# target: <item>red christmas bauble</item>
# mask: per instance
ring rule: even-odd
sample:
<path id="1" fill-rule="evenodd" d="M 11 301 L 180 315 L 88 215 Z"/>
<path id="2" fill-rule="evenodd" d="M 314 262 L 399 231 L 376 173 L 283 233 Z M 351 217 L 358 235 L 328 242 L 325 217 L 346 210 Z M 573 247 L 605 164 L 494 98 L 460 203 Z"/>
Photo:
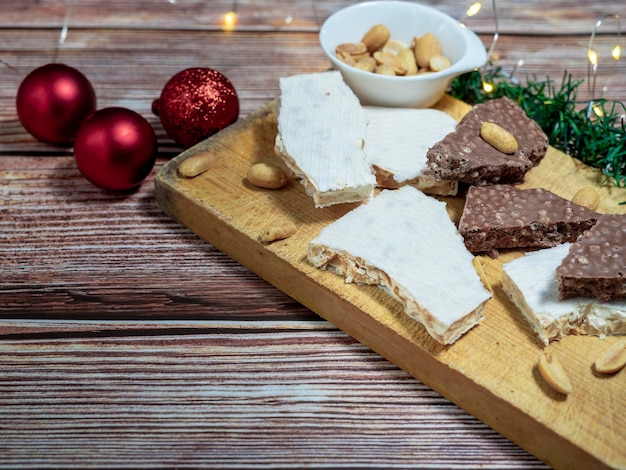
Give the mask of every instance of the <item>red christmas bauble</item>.
<path id="1" fill-rule="evenodd" d="M 154 113 L 159 117 L 164 128 L 168 135 L 181 146 L 189 147 L 216 133 L 237 120 L 239 115 L 239 102 L 237 93 L 233 85 L 224 75 L 217 71 L 209 68 L 188 68 L 174 75 L 165 85 L 159 98 L 153 102 L 152 108 Z"/>
<path id="2" fill-rule="evenodd" d="M 18 118 L 26 130 L 37 139 L 49 143 L 60 145 L 70 144 L 73 140 L 78 129 L 86 117 L 96 110 L 96 94 L 89 80 L 78 70 L 63 64 L 48 64 L 34 70 L 23 80 L 18 89 L 16 103 Z"/>
<path id="3" fill-rule="evenodd" d="M 148 176 L 154 165 L 156 158 L 157 142 L 155 133 L 149 122 L 142 116 L 134 111 L 119 107 L 109 107 L 97 111 L 88 117 L 79 128 L 74 143 L 74 155 L 78 168 L 85 178 L 95 185 L 103 189 L 113 191 L 123 191 L 136 187 Z"/>

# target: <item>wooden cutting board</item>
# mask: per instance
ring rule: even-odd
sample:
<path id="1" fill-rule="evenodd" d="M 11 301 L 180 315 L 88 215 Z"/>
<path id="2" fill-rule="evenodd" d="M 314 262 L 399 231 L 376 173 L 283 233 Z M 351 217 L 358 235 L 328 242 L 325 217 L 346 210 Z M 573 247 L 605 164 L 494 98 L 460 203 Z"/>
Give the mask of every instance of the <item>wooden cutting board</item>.
<path id="1" fill-rule="evenodd" d="M 279 190 L 259 189 L 247 183 L 244 176 L 252 163 L 275 160 L 273 148 L 276 131 L 275 100 L 246 118 L 184 152 L 166 164 L 156 176 L 156 199 L 163 211 L 207 241 L 318 314 L 474 415 L 488 425 L 554 467 L 571 468 L 626 467 L 626 370 L 610 376 L 600 376 L 592 369 L 595 358 L 618 338 L 570 337 L 551 344 L 548 348 L 560 359 L 575 389 L 566 399 L 546 387 L 535 365 L 543 347 L 501 289 L 501 263 L 520 255 L 514 252 L 502 254 L 498 259 L 480 258 L 494 295 L 487 305 L 484 321 L 451 346 L 442 346 L 430 338 L 423 327 L 403 314 L 399 304 L 377 287 L 346 284 L 339 276 L 312 267 L 306 260 L 306 244 L 325 226 L 356 206 L 351 203 L 317 210 L 299 182 L 291 181 Z M 626 190 L 603 184 L 603 176 L 551 147 L 544 160 L 528 174 L 524 186 L 545 188 L 570 199 L 581 186 L 594 185 L 602 196 L 600 212 L 625 213 Z M 287 239 L 266 245 L 258 241 L 259 233 L 270 224 L 286 220 L 295 222 L 298 232 Z M 209 170 L 193 178 L 182 177 L 178 171 L 179 164 L 200 152 L 207 152 L 212 160 Z M 458 119 L 470 109 L 468 105 L 446 96 L 435 106 Z M 447 197 L 446 201 L 452 219 L 457 221 L 463 206 L 463 197 Z"/>

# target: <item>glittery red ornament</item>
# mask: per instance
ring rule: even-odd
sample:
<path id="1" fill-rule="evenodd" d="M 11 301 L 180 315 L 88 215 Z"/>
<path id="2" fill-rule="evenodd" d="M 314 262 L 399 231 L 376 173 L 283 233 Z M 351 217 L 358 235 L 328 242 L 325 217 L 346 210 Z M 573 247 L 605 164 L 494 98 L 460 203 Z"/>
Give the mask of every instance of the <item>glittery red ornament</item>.
<path id="1" fill-rule="evenodd" d="M 216 133 L 237 120 L 239 115 L 239 102 L 237 93 L 233 85 L 224 75 L 217 71 L 209 68 L 190 68 L 182 71 L 173 76 L 165 85 L 159 98 L 153 102 L 152 110 L 160 119 L 167 134 L 181 146 L 189 147 Z"/>
<path id="2" fill-rule="evenodd" d="M 74 139 L 77 130 L 86 117 L 96 109 L 96 97 L 94 89 L 88 79 L 78 70 L 63 64 L 48 64 L 34 70 L 23 80 L 18 89 L 16 100 L 16 106 L 19 120 L 27 131 L 39 140 L 49 143 L 63 145 L 71 143 Z"/>
<path id="3" fill-rule="evenodd" d="M 123 191 L 136 187 L 147 177 L 155 164 L 157 144 L 155 133 L 149 122 L 139 114 L 129 109 L 118 107 L 111 107 L 96 111 L 84 121 L 77 132 L 74 147 L 74 155 L 78 168 L 85 178 L 98 187 L 113 191 Z"/>

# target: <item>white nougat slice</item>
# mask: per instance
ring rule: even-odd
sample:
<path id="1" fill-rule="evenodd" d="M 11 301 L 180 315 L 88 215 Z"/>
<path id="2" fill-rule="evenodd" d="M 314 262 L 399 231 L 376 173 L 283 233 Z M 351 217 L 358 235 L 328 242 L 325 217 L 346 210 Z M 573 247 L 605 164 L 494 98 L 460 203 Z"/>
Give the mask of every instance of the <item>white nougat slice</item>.
<path id="1" fill-rule="evenodd" d="M 384 190 L 377 196 L 356 208 L 323 229 L 308 245 L 308 260 L 315 266 L 346 277 L 346 282 L 378 285 L 403 305 L 405 313 L 424 325 L 431 337 L 444 344 L 451 344 L 481 320 L 484 307 L 491 294 L 483 285 L 472 263 L 473 255 L 466 250 L 463 240 L 450 219 L 444 203 L 428 196 L 410 185 L 396 190 Z"/>
<path id="2" fill-rule="evenodd" d="M 280 96 L 277 110 L 278 130 L 275 143 L 276 153 L 296 177 L 300 179 L 307 192 L 313 199 L 317 208 L 339 203 L 362 201 L 372 197 L 376 182 L 373 171 L 366 160 L 363 148 L 367 124 L 365 113 L 356 96 L 343 80 L 339 71 L 326 72 L 296 75 L 280 79 Z"/>
<path id="3" fill-rule="evenodd" d="M 454 195 L 458 192 L 458 183 L 454 182 L 434 180 L 423 175 L 423 171 L 427 168 L 427 151 L 433 145 L 455 130 L 457 122 L 454 118 L 442 111 L 434 109 L 391 108 L 364 106 L 368 122 L 365 143 L 366 159 L 375 171 L 378 186 L 391 189 L 410 184 L 429 194 Z"/>
<path id="4" fill-rule="evenodd" d="M 527 253 L 523 256 L 503 265 L 502 287 L 504 291 L 521 312 L 544 345 L 548 345 L 550 341 L 560 339 L 569 335 L 595 335 L 626 334 L 626 301 L 615 301 L 603 303 L 594 298 L 576 297 L 559 301 L 558 286 L 556 279 L 556 269 L 568 253 L 570 243 L 565 243 L 555 247 Z"/>

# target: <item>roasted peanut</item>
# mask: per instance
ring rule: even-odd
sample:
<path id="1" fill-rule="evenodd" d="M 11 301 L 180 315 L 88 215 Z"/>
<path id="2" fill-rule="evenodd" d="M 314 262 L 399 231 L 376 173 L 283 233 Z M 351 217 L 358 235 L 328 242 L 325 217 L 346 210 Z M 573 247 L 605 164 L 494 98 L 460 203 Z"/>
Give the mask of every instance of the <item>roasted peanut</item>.
<path id="1" fill-rule="evenodd" d="M 481 124 L 480 135 L 485 141 L 502 153 L 511 154 L 517 151 L 518 147 L 517 139 L 509 132 L 493 122 L 486 121 Z"/>
<path id="2" fill-rule="evenodd" d="M 368 30 L 360 41 L 366 45 L 368 51 L 371 53 L 380 49 L 385 45 L 390 38 L 390 32 L 386 26 L 381 24 L 373 26 L 370 30 Z"/>
<path id="3" fill-rule="evenodd" d="M 431 57 L 429 61 L 429 67 L 431 71 L 436 72 L 444 70 L 451 66 L 450 60 L 446 57 L 440 54 L 436 54 Z"/>
<path id="4" fill-rule="evenodd" d="M 550 351 L 545 351 L 539 356 L 538 369 L 541 375 L 548 385 L 554 390 L 559 393 L 566 395 L 572 392 L 572 386 L 570 381 L 562 366 L 556 357 L 554 357 Z"/>
<path id="5" fill-rule="evenodd" d="M 280 167 L 266 163 L 256 163 L 249 168 L 246 176 L 247 180 L 252 184 L 259 187 L 270 189 L 277 189 L 285 185 L 288 179 L 284 171 Z"/>
<path id="6" fill-rule="evenodd" d="M 263 230 L 259 236 L 259 241 L 263 243 L 269 243 L 280 240 L 285 239 L 291 236 L 296 233 L 297 229 L 296 225 L 290 221 L 280 221 L 278 222 L 274 222 L 268 226 Z"/>
<path id="7" fill-rule="evenodd" d="M 368 72 L 374 72 L 377 66 L 376 60 L 372 57 L 371 56 L 367 56 L 357 61 L 355 65 L 354 66 L 358 69 Z"/>
<path id="8" fill-rule="evenodd" d="M 190 178 L 192 178 L 201 174 L 210 169 L 219 159 L 216 154 L 205 151 L 201 151 L 184 160 L 180 165 L 178 169 L 181 175 Z"/>
<path id="9" fill-rule="evenodd" d="M 428 68 L 430 60 L 433 56 L 441 54 L 441 47 L 439 42 L 433 33 L 426 33 L 416 41 L 414 51 L 417 63 L 420 68 Z"/>
<path id="10" fill-rule="evenodd" d="M 336 53 L 336 57 L 341 61 L 347 64 L 348 65 L 352 66 L 356 65 L 356 60 L 349 54 L 344 51 L 338 50 Z"/>
<path id="11" fill-rule="evenodd" d="M 370 54 L 366 47 L 364 43 L 343 43 L 336 47 L 336 54 L 342 61 L 352 63 L 352 61 L 348 59 L 348 55 L 355 63 L 362 58 L 370 56 Z"/>
<path id="12" fill-rule="evenodd" d="M 418 69 L 413 50 L 408 48 L 404 48 L 398 52 L 398 59 L 406 70 L 405 76 L 414 75 L 417 73 Z"/>
<path id="13" fill-rule="evenodd" d="M 381 51 L 377 51 L 373 53 L 373 57 L 376 61 L 378 65 L 386 65 L 390 66 L 393 70 L 395 75 L 404 75 L 406 72 L 403 62 L 399 59 L 397 55 L 389 52 Z"/>
<path id="14" fill-rule="evenodd" d="M 387 64 L 381 64 L 376 67 L 375 72 L 375 73 L 383 75 L 394 76 L 396 75 L 394 70 L 393 67 Z"/>
<path id="15" fill-rule="evenodd" d="M 626 340 L 622 340 L 615 343 L 603 352 L 595 361 L 594 365 L 596 372 L 609 374 L 617 372 L 621 369 L 626 366 Z"/>
<path id="16" fill-rule="evenodd" d="M 583 187 L 576 192 L 572 199 L 573 203 L 586 207 L 594 212 L 596 210 L 600 202 L 600 198 L 596 190 L 592 187 Z"/>
<path id="17" fill-rule="evenodd" d="M 353 56 L 363 55 L 368 53 L 367 46 L 363 43 L 342 43 L 336 47 L 336 52 L 343 52 Z"/>
<path id="18" fill-rule="evenodd" d="M 381 49 L 382 52 L 388 52 L 395 55 L 398 55 L 401 50 L 407 48 L 407 46 L 404 42 L 397 40 L 393 39 L 389 39 Z"/>

